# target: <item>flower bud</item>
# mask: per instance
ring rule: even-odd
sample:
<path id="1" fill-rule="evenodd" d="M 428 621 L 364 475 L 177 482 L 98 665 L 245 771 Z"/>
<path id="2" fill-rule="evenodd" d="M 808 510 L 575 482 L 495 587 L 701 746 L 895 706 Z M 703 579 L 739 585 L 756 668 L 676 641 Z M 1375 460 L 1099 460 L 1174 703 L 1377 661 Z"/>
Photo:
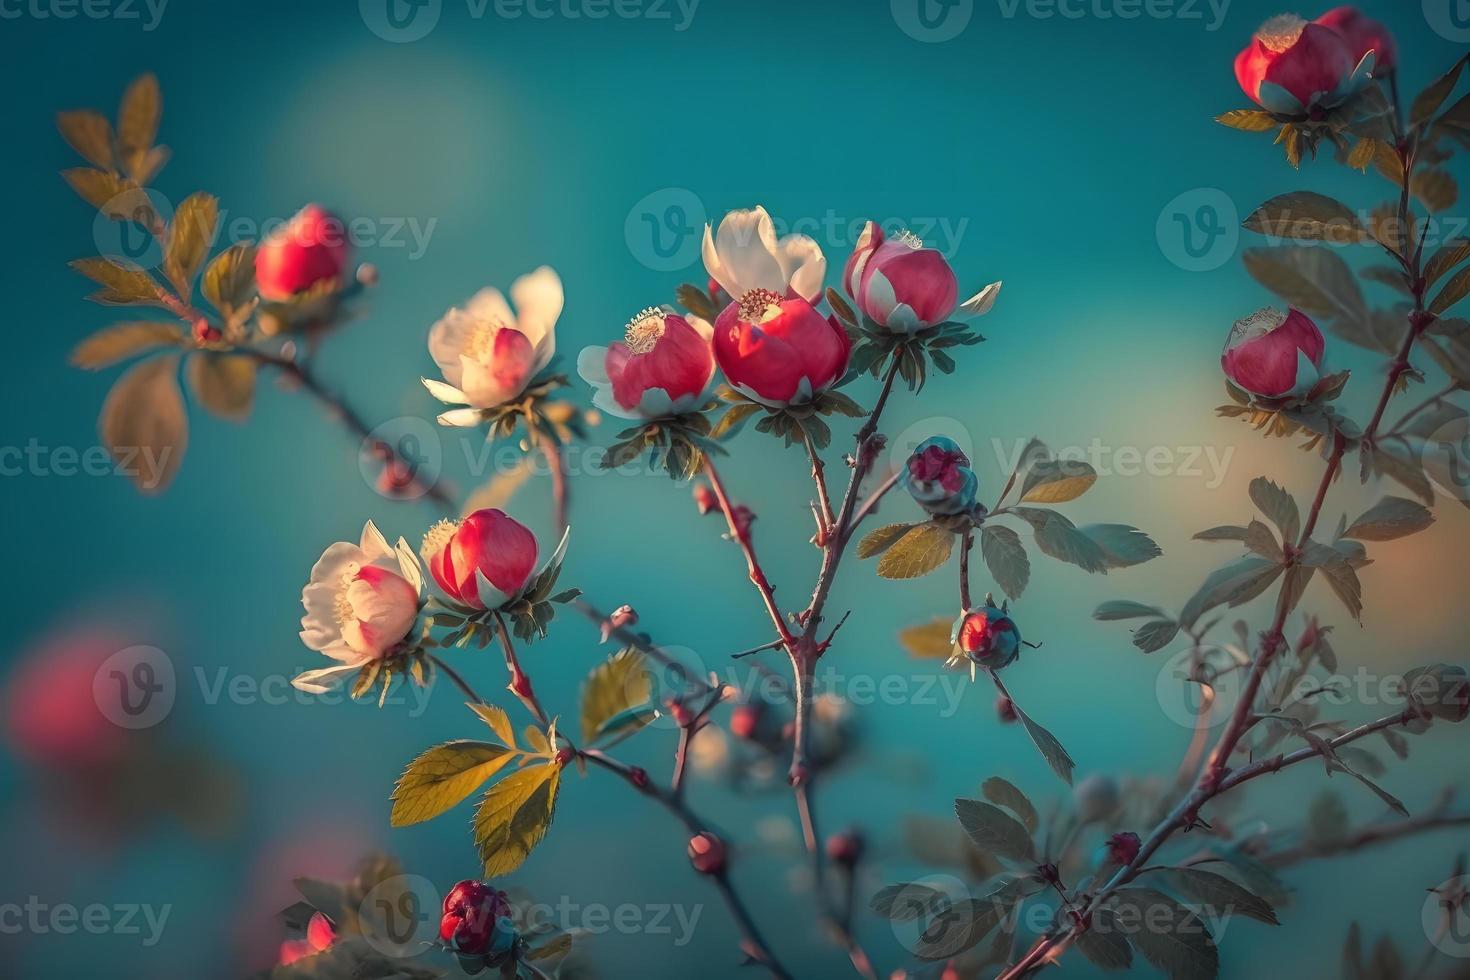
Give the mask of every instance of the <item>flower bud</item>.
<path id="1" fill-rule="evenodd" d="M 739 738 L 747 740 L 755 739 L 758 733 L 765 713 L 763 706 L 757 703 L 744 703 L 736 706 L 732 711 L 729 725 L 731 733 Z"/>
<path id="2" fill-rule="evenodd" d="M 339 285 L 351 254 L 345 228 L 339 218 L 317 204 L 310 204 L 297 213 L 288 223 L 273 232 L 260 243 L 255 256 L 256 285 L 260 295 L 268 301 L 287 301 L 299 294 L 317 287 L 332 288 Z"/>
<path id="3" fill-rule="evenodd" d="M 1103 774 L 1093 774 L 1081 781 L 1074 789 L 1074 805 L 1078 818 L 1085 823 L 1092 823 L 1105 819 L 1117 810 L 1120 803 L 1120 789 L 1115 779 Z"/>
<path id="4" fill-rule="evenodd" d="M 721 874 L 725 870 L 727 855 L 726 846 L 717 836 L 708 832 L 701 832 L 690 839 L 688 847 L 689 858 L 695 870 L 702 874 L 711 875 Z"/>
<path id="5" fill-rule="evenodd" d="M 708 400 L 715 374 L 710 325 L 697 317 L 679 315 L 666 308 L 647 308 L 636 315 L 624 328 L 625 339 L 606 346 L 589 346 L 582 351 L 577 360 L 578 374 L 594 388 L 593 403 L 601 410 L 617 417 L 633 419 L 662 419 L 695 411 Z"/>
<path id="6" fill-rule="evenodd" d="M 1121 832 L 1111 836 L 1105 846 L 1108 858 L 1111 862 L 1121 865 L 1129 865 L 1136 859 L 1140 851 L 1141 843 L 1139 836 L 1132 832 Z"/>
<path id="7" fill-rule="evenodd" d="M 844 285 L 861 312 L 881 327 L 899 334 L 915 332 L 945 321 L 955 312 L 958 298 L 958 284 L 955 274 L 942 254 L 931 248 L 924 248 L 922 240 L 906 230 L 892 239 L 886 239 L 882 227 L 869 220 L 844 270 Z"/>
<path id="8" fill-rule="evenodd" d="M 829 859 L 836 864 L 845 867 L 851 868 L 860 860 L 865 847 L 864 837 L 858 829 L 850 828 L 829 837 L 826 842 L 826 852 Z"/>
<path id="9" fill-rule="evenodd" d="M 498 943 L 503 943 L 504 937 L 499 925 L 502 920 L 509 923 L 510 907 L 506 895 L 481 880 L 464 880 L 454 885 L 444 899 L 439 930 L 439 938 L 457 952 L 474 955 L 491 955 Z"/>
<path id="10" fill-rule="evenodd" d="M 1000 721 L 1005 724 L 1011 724 L 1019 720 L 1014 702 L 1004 695 L 998 695 L 995 705 L 997 715 Z"/>
<path id="11" fill-rule="evenodd" d="M 354 276 L 360 285 L 366 288 L 376 287 L 380 281 L 380 274 L 376 265 L 369 263 L 362 263 L 358 267 Z"/>
<path id="12" fill-rule="evenodd" d="M 1240 86 L 1250 98 L 1269 111 L 1298 118 L 1338 106 L 1359 91 L 1366 82 L 1373 67 L 1372 56 L 1355 59 L 1342 35 L 1337 30 L 1319 23 L 1309 23 L 1296 15 L 1280 15 L 1264 23 L 1235 60 L 1235 73 Z"/>
<path id="13" fill-rule="evenodd" d="M 706 484 L 700 483 L 695 485 L 692 492 L 695 503 L 700 515 L 706 515 L 718 507 L 718 498 L 712 489 Z"/>
<path id="14" fill-rule="evenodd" d="M 1385 25 L 1363 14 L 1353 6 L 1340 6 L 1316 18 L 1315 23 L 1332 29 L 1342 38 L 1354 63 L 1360 62 L 1370 51 L 1374 56 L 1373 69 L 1375 77 L 1382 76 L 1394 71 L 1397 66 L 1397 47 L 1394 37 Z"/>
<path id="15" fill-rule="evenodd" d="M 460 603 L 477 608 L 497 608 L 522 591 L 535 567 L 538 552 L 535 537 L 528 529 L 498 509 L 482 509 L 471 514 L 460 522 L 440 521 L 425 536 L 422 553 L 433 577 L 445 594 Z"/>
<path id="16" fill-rule="evenodd" d="M 983 667 L 998 669 L 1006 666 L 1015 660 L 1019 653 L 1020 635 L 1015 623 L 1005 611 L 989 605 L 973 609 L 962 615 L 956 629 L 956 642 L 969 659 Z"/>
<path id="17" fill-rule="evenodd" d="M 725 308 L 715 323 L 713 347 L 715 359 L 731 386 L 753 400 L 774 408 L 807 403 L 840 380 L 846 371 L 851 350 L 851 340 L 834 318 L 822 316 L 807 300 L 800 297 L 786 298 L 768 289 L 755 288 Z"/>
<path id="18" fill-rule="evenodd" d="M 1232 383 L 1249 393 L 1265 398 L 1306 397 L 1320 380 L 1320 369 L 1325 351 L 1325 339 L 1313 320 L 1294 308 L 1284 313 L 1269 307 L 1234 323 L 1221 357 L 1222 368 Z"/>
<path id="19" fill-rule="evenodd" d="M 978 478 L 970 467 L 970 460 L 953 440 L 942 436 L 934 436 L 922 442 L 908 458 L 902 478 L 904 484 L 916 501 L 929 513 L 941 515 L 954 515 L 968 512 L 974 508 L 978 489 Z"/>

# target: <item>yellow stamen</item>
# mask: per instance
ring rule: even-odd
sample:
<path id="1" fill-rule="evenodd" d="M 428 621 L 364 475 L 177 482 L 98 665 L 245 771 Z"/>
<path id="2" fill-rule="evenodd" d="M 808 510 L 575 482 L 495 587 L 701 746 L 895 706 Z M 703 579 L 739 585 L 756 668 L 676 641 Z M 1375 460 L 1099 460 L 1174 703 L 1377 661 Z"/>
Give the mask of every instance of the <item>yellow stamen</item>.
<path id="1" fill-rule="evenodd" d="M 1256 36 L 1263 46 L 1273 53 L 1281 53 L 1292 47 L 1300 38 L 1307 24 L 1306 20 L 1296 14 L 1281 14 L 1265 22 L 1258 30 Z"/>
<path id="2" fill-rule="evenodd" d="M 650 352 L 664 334 L 666 323 L 664 314 L 658 308 L 650 307 L 641 311 L 631 319 L 625 328 L 625 343 L 632 355 L 640 355 Z"/>
<path id="3" fill-rule="evenodd" d="M 911 248 L 917 250 L 922 248 L 924 244 L 922 239 L 914 233 L 906 228 L 897 233 L 894 240 Z"/>
<path id="4" fill-rule="evenodd" d="M 769 320 L 780 313 L 781 296 L 771 290 L 758 287 L 747 292 L 740 300 L 738 312 L 741 320 L 751 323 L 761 323 Z"/>
<path id="5" fill-rule="evenodd" d="M 426 560 L 442 551 L 458 528 L 457 522 L 442 519 L 429 528 L 424 536 L 420 551 Z"/>
<path id="6" fill-rule="evenodd" d="M 499 321 L 477 320 L 465 342 L 464 354 L 475 361 L 488 362 L 493 354 L 495 336 L 505 325 Z"/>

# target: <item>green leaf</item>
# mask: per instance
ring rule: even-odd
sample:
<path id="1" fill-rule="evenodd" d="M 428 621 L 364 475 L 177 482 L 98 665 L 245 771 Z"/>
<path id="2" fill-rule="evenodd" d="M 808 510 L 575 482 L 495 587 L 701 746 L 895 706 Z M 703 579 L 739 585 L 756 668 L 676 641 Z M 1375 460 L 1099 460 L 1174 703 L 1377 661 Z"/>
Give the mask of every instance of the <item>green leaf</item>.
<path id="1" fill-rule="evenodd" d="M 218 200 L 211 195 L 197 192 L 180 203 L 169 225 L 164 246 L 164 270 L 182 298 L 186 299 L 192 295 L 192 283 L 207 254 L 214 237 L 218 214 Z"/>
<path id="2" fill-rule="evenodd" d="M 1111 911 L 1104 908 L 1093 912 L 1092 927 L 1077 936 L 1074 943 L 1079 953 L 1095 965 L 1104 970 L 1121 970 L 1130 967 L 1133 961 L 1133 951 L 1128 939 L 1119 932 Z"/>
<path id="3" fill-rule="evenodd" d="M 1248 527 L 1244 542 L 1248 549 L 1263 558 L 1279 563 L 1284 562 L 1284 555 L 1281 545 L 1276 539 L 1275 534 L 1261 521 L 1253 519 Z"/>
<path id="4" fill-rule="evenodd" d="M 1362 603 L 1361 598 L 1361 585 L 1354 569 L 1344 556 L 1338 550 L 1315 541 L 1308 541 L 1302 551 L 1302 565 L 1322 570 L 1329 585 L 1357 621 L 1361 618 Z"/>
<path id="5" fill-rule="evenodd" d="M 1245 542 L 1247 529 L 1244 527 L 1227 525 L 1214 527 L 1197 533 L 1193 536 L 1195 540 L 1210 541 L 1236 541 Z"/>
<path id="6" fill-rule="evenodd" d="M 1228 877 L 1216 873 L 1195 868 L 1177 868 L 1168 872 L 1168 879 L 1172 886 L 1185 897 L 1209 908 L 1216 914 L 1239 914 L 1272 925 L 1279 925 L 1279 920 L 1271 904 Z"/>
<path id="7" fill-rule="evenodd" d="M 1339 537 L 1351 538 L 1366 541 L 1386 541 L 1409 535 L 1425 529 L 1434 522 L 1433 514 L 1423 504 L 1404 498 L 1390 496 L 1384 498 L 1356 519 Z"/>
<path id="8" fill-rule="evenodd" d="M 994 805 L 979 800 L 955 799 L 955 808 L 960 824 L 970 838 L 981 850 L 1016 862 L 1033 862 L 1035 858 L 1035 846 L 1030 833 L 1021 822 Z"/>
<path id="9" fill-rule="evenodd" d="M 988 778 L 982 785 L 982 792 L 988 800 L 1009 810 L 1019 817 L 1029 833 L 1034 834 L 1039 826 L 1039 817 L 1032 803 L 1019 788 L 1001 777 L 996 776 Z"/>
<path id="10" fill-rule="evenodd" d="M 882 887 L 871 898 L 869 904 L 873 911 L 896 922 L 906 922 L 930 915 L 943 908 L 951 901 L 947 893 L 927 885 L 919 883 L 906 883 Z"/>
<path id="11" fill-rule="evenodd" d="M 514 750 L 517 746 L 513 725 L 505 711 L 497 706 L 486 703 L 470 703 L 469 707 L 492 731 L 500 740 L 502 744 Z"/>
<path id="12" fill-rule="evenodd" d="M 918 658 L 946 658 L 954 651 L 954 643 L 951 638 L 953 629 L 952 619 L 941 617 L 927 622 L 910 626 L 900 630 L 899 641 L 911 656 Z"/>
<path id="13" fill-rule="evenodd" d="M 255 360 L 245 355 L 233 355 L 194 353 L 187 358 L 185 374 L 191 389 L 200 403 L 215 415 L 234 421 L 242 421 L 248 416 L 252 406 L 257 372 Z"/>
<path id="14" fill-rule="evenodd" d="M 1309 246 L 1286 246 L 1275 248 L 1247 249 L 1242 256 L 1247 270 L 1259 283 L 1294 306 L 1313 316 L 1338 317 L 1361 320 L 1367 316 L 1366 303 L 1351 269 L 1334 250 Z"/>
<path id="15" fill-rule="evenodd" d="M 1419 127 L 1430 120 L 1453 90 L 1466 61 L 1466 57 L 1460 57 L 1450 69 L 1419 93 L 1412 104 L 1410 115 L 1410 126 Z"/>
<path id="16" fill-rule="evenodd" d="M 100 113 L 90 110 L 78 110 L 57 113 L 57 126 L 64 139 L 88 162 L 105 171 L 112 169 L 114 162 L 112 126 L 108 119 Z"/>
<path id="17" fill-rule="evenodd" d="M 103 404 L 99 421 L 100 438 L 123 471 L 146 493 L 159 493 L 169 485 L 177 471 L 187 448 L 188 426 L 182 395 L 177 381 L 178 355 L 171 355 L 148 360 L 133 366 L 116 381 Z"/>
<path id="18" fill-rule="evenodd" d="M 1117 891 L 1113 898 L 1114 906 L 1132 927 L 1125 933 L 1145 959 L 1173 980 L 1208 980 L 1218 975 L 1218 951 L 1203 922 L 1194 914 L 1164 894 L 1150 888 L 1128 887 Z"/>
<path id="19" fill-rule="evenodd" d="M 73 366 L 88 370 L 98 370 L 143 352 L 164 346 L 178 346 L 184 342 L 184 336 L 178 324 L 167 322 L 127 322 L 106 327 L 82 341 L 73 348 L 69 360 Z"/>
<path id="20" fill-rule="evenodd" d="M 71 267 L 105 288 L 88 297 L 91 301 L 104 305 L 145 305 L 164 306 L 160 288 L 148 273 L 138 268 L 109 259 L 98 257 L 71 261 Z"/>
<path id="21" fill-rule="evenodd" d="M 761 405 L 751 402 L 737 402 L 729 407 L 720 417 L 710 433 L 713 438 L 719 438 L 732 431 L 741 423 L 763 409 Z"/>
<path id="22" fill-rule="evenodd" d="M 503 746 L 473 741 L 455 741 L 431 748 L 412 761 L 398 781 L 392 796 L 391 827 L 402 827 L 426 821 L 443 813 L 464 800 L 516 756 L 513 751 Z"/>
<path id="23" fill-rule="evenodd" d="M 1047 503 L 1061 503 L 1080 497 L 1096 482 L 1098 475 L 1091 465 L 1083 461 L 1066 459 L 1062 460 L 1049 459 L 1037 461 L 1027 472 L 1020 499 L 1024 502 Z"/>
<path id="24" fill-rule="evenodd" d="M 1153 616 L 1164 616 L 1163 611 L 1155 607 L 1128 600 L 1110 600 L 1099 605 L 1093 612 L 1093 618 L 1102 621 L 1112 621 L 1123 620 Z"/>
<path id="25" fill-rule="evenodd" d="M 1289 493 L 1276 484 L 1264 477 L 1256 477 L 1249 486 L 1249 495 L 1258 508 L 1274 523 L 1281 532 L 1283 540 L 1294 544 L 1297 540 L 1300 530 L 1300 517 L 1296 503 Z"/>
<path id="26" fill-rule="evenodd" d="M 1060 513 L 1045 509 L 1016 506 L 1012 508 L 1012 512 L 1028 522 L 1034 529 L 1036 542 L 1042 552 L 1056 559 L 1076 565 L 1086 571 L 1094 573 L 1105 573 L 1109 565 L 1109 559 L 1101 547 Z"/>
<path id="27" fill-rule="evenodd" d="M 1143 624 L 1134 631 L 1133 644 L 1145 653 L 1154 653 L 1171 643 L 1178 633 L 1181 624 L 1171 619 L 1160 619 Z"/>
<path id="28" fill-rule="evenodd" d="M 582 686 L 581 703 L 581 725 L 583 741 L 592 742 L 609 720 L 630 709 L 646 705 L 652 696 L 652 680 L 642 653 L 635 648 L 630 647 L 619 651 L 591 671 Z"/>
<path id="29" fill-rule="evenodd" d="M 475 840 L 486 878 L 507 874 L 519 867 L 544 836 L 552 821 L 560 783 L 561 767 L 553 762 L 521 769 L 499 780 L 486 794 L 476 813 L 474 822 Z"/>
<path id="30" fill-rule="evenodd" d="M 1203 614 L 1220 605 L 1238 606 L 1256 597 L 1266 590 L 1284 570 L 1279 564 L 1257 557 L 1244 557 L 1213 572 L 1198 591 L 1186 604 L 1180 615 L 1180 623 L 1191 628 Z"/>
<path id="31" fill-rule="evenodd" d="M 1161 549 L 1147 534 L 1132 526 L 1119 524 L 1092 524 L 1079 527 L 1080 532 L 1092 540 L 1101 549 L 1108 569 L 1130 567 L 1150 560 L 1162 554 Z"/>
<path id="32" fill-rule="evenodd" d="M 877 572 L 882 577 L 890 579 L 907 579 L 925 575 L 935 570 L 945 563 L 951 555 L 956 537 L 955 533 L 935 523 L 925 523 L 912 528 L 887 549 L 878 563 Z"/>
<path id="33" fill-rule="evenodd" d="M 1243 224 L 1246 229 L 1277 238 L 1344 243 L 1357 243 L 1368 234 L 1352 210 L 1333 198 L 1311 191 L 1296 191 L 1274 197 L 1266 202 L 1248 216 Z"/>
<path id="34" fill-rule="evenodd" d="M 979 537 L 982 556 L 993 578 L 1002 591 L 1012 599 L 1020 599 L 1029 580 L 1030 567 L 1029 559 L 1018 534 L 1011 528 L 1001 525 L 985 524 L 980 530 Z"/>
<path id="35" fill-rule="evenodd" d="M 1043 887 L 1035 876 L 1028 875 L 1012 879 L 980 898 L 961 900 L 933 915 L 912 950 L 919 959 L 930 961 L 947 960 L 977 945 L 1009 914 L 1016 904 Z"/>
<path id="36" fill-rule="evenodd" d="M 1040 751 L 1051 769 L 1067 784 L 1071 785 L 1075 763 L 1057 738 L 1048 730 L 1036 722 L 1013 701 L 1013 708 L 1032 741 Z"/>
<path id="37" fill-rule="evenodd" d="M 918 525 L 911 523 L 896 523 L 877 528 L 871 531 L 860 540 L 857 549 L 858 559 L 866 559 L 887 550 L 910 530 Z"/>
<path id="38" fill-rule="evenodd" d="M 820 410 L 825 414 L 837 413 L 850 418 L 864 418 L 869 412 L 846 394 L 833 390 L 829 390 L 820 397 Z"/>

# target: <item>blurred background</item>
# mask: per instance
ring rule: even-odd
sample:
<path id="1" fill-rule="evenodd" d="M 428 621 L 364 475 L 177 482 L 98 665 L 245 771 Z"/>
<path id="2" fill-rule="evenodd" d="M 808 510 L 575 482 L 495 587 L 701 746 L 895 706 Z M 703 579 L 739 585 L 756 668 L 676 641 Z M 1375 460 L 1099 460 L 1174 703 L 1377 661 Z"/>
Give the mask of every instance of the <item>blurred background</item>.
<path id="1" fill-rule="evenodd" d="M 53 127 L 56 110 L 113 106 L 132 77 L 156 71 L 165 96 L 161 139 L 175 155 L 154 185 L 172 202 L 200 189 L 220 196 L 222 237 L 250 238 L 316 200 L 354 222 L 357 256 L 382 272 L 360 318 L 328 340 L 317 361 L 323 380 L 368 418 L 410 430 L 439 410 L 417 379 L 432 372 L 425 332 L 448 306 L 545 263 L 566 283 L 557 343 L 568 371 L 581 347 L 617 337 L 629 315 L 704 277 L 697 244 L 704 222 L 757 203 L 825 247 L 832 285 L 865 219 L 911 229 L 948 255 L 965 289 L 1003 278 L 1006 286 L 957 372 L 892 401 L 884 427 L 902 443 L 943 431 L 967 445 L 991 501 L 1026 437 L 1081 451 L 1104 475 L 1070 516 L 1140 525 L 1163 546 L 1163 558 L 1101 578 L 1033 554 L 1033 581 L 1014 611 L 1027 638 L 1045 642 L 1006 673 L 1014 695 L 1068 746 L 1081 774 L 1172 775 L 1188 741 L 1166 652 L 1141 656 L 1123 626 L 1090 619 L 1098 601 L 1126 597 L 1177 608 L 1227 552 L 1189 539 L 1200 528 L 1249 519 L 1248 481 L 1266 473 L 1305 497 L 1321 472 L 1314 456 L 1213 414 L 1222 397 L 1217 355 L 1232 321 L 1273 301 L 1241 268 L 1239 220 L 1270 195 L 1310 186 L 1366 210 L 1388 196 L 1383 179 L 1321 160 L 1293 173 L 1267 137 L 1224 129 L 1212 117 L 1245 104 L 1230 63 L 1275 2 L 1036 4 L 962 0 L 926 21 L 912 0 L 803 4 L 756 0 L 422 4 L 395 20 L 383 2 L 0 3 L 0 120 L 10 146 L 1 196 L 12 232 L 3 265 L 11 350 L 0 392 L 6 522 L 0 829 L 0 906 L 105 907 L 96 927 L 0 929 L 0 975 L 239 976 L 274 962 L 293 875 L 344 876 L 371 849 L 387 850 L 440 890 L 478 872 L 466 805 L 430 823 L 390 831 L 388 797 L 400 769 L 425 746 L 479 732 L 451 686 L 404 692 L 383 707 L 296 695 L 288 678 L 322 663 L 297 640 L 300 588 L 325 545 L 357 537 L 366 518 L 414 543 L 438 516 L 432 504 L 384 498 L 351 439 L 307 397 L 264 383 L 245 426 L 195 412 L 183 469 L 164 496 L 145 498 L 116 473 L 78 474 L 66 455 L 97 451 L 96 414 L 111 378 L 68 368 L 68 349 L 113 318 L 65 263 L 107 247 L 90 209 L 56 175 L 76 161 Z M 860 890 L 931 872 L 902 842 L 906 817 L 951 818 L 953 800 L 1000 774 L 1045 803 L 1068 795 L 1020 730 L 997 721 L 992 690 L 902 651 L 898 630 L 951 611 L 952 573 L 896 584 L 853 560 L 840 575 L 832 607 L 857 610 L 824 665 L 860 739 L 819 790 L 824 829 L 860 824 L 871 846 Z M 604 609 L 632 602 L 654 638 L 739 683 L 727 654 L 769 638 L 737 550 L 689 502 L 689 488 L 656 473 L 603 473 L 574 451 L 571 551 L 561 580 Z M 737 976 L 736 935 L 713 889 L 690 872 L 679 825 L 620 783 L 598 772 L 565 781 L 553 831 L 510 881 L 543 903 L 682 908 L 693 930 L 608 929 L 585 946 L 600 976 Z M 1446 878 L 1459 840 L 1451 831 L 1288 872 L 1295 893 L 1278 930 L 1242 920 L 1222 940 L 1223 975 L 1333 975 L 1347 923 L 1357 919 L 1418 955 L 1425 890 Z M 1314 586 L 1302 608 L 1333 622 L 1343 675 L 1380 677 L 1424 663 L 1466 660 L 1462 554 L 1470 513 L 1442 497 L 1433 531 L 1373 548 L 1361 628 Z M 789 791 L 737 791 L 719 773 L 714 739 L 690 798 L 741 845 L 734 875 L 772 943 L 799 976 L 844 975 L 844 957 L 814 926 Z M 795 601 L 813 581 L 808 475 L 798 452 L 747 431 L 722 469 L 735 495 L 757 512 L 756 538 L 781 596 Z M 1470 41 L 1446 1 L 1361 3 L 1397 33 L 1407 92 L 1439 75 Z M 570 718 L 582 676 L 608 653 L 593 625 L 568 612 L 523 656 L 544 701 Z M 107 657 L 141 644 L 164 652 L 167 694 L 137 729 L 104 718 L 90 694 Z M 1381 782 L 1415 811 L 1470 774 L 1458 732 L 1436 729 Z M 423 450 L 462 499 L 515 454 L 488 457 L 476 432 L 427 428 Z M 1254 791 L 1246 813 L 1271 825 L 1296 826 L 1328 778 L 1307 766 Z M 1330 342 L 1330 365 L 1355 369 L 1343 406 L 1365 420 L 1382 376 L 1364 351 Z M 887 921 L 860 910 L 855 927 L 883 972 L 912 963 Z M 553 546 L 548 480 L 535 475 L 508 508 Z M 620 757 L 666 775 L 675 733 L 655 728 L 619 749 Z M 1331 523 L 1394 491 L 1346 480 L 1328 503 Z M 459 654 L 461 670 L 483 691 L 500 691 L 502 669 L 492 652 Z M 1377 799 L 1337 780 L 1354 820 L 1381 816 Z M 871 405 L 872 381 L 847 390 Z M 884 515 L 914 516 L 895 498 Z"/>

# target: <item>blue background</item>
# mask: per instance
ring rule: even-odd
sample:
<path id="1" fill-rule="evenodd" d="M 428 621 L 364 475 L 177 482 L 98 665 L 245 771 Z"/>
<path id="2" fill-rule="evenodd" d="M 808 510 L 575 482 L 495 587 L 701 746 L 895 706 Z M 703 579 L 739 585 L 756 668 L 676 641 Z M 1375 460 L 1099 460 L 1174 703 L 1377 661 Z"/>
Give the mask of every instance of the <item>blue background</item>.
<path id="1" fill-rule="evenodd" d="M 1265 472 L 1306 497 L 1321 470 L 1313 457 L 1212 415 L 1221 398 L 1217 353 L 1231 322 L 1271 300 L 1241 269 L 1232 232 L 1214 246 L 1212 270 L 1190 271 L 1174 214 L 1223 197 L 1243 215 L 1268 196 L 1308 185 L 1367 209 L 1389 195 L 1386 183 L 1322 160 L 1294 174 L 1267 137 L 1228 131 L 1211 117 L 1242 104 L 1230 60 L 1275 5 L 1235 0 L 1217 31 L 1199 19 L 1006 16 L 995 0 L 977 0 L 970 24 L 952 41 L 925 44 L 901 30 L 887 3 L 808 4 L 704 0 L 684 32 L 666 18 L 477 17 L 452 0 L 426 38 L 395 44 L 372 33 L 354 3 L 173 3 L 152 32 L 133 19 L 0 19 L 6 287 L 9 356 L 0 395 L 1 443 L 87 449 L 110 378 L 69 369 L 67 350 L 115 313 L 83 302 L 88 286 L 65 262 L 92 253 L 91 213 L 55 174 L 76 162 L 52 125 L 58 108 L 111 107 L 130 78 L 153 69 L 164 87 L 163 141 L 175 151 L 156 186 L 174 201 L 199 188 L 219 195 L 227 218 L 274 222 L 317 199 L 349 217 L 434 224 L 425 252 L 384 241 L 359 250 L 383 275 L 362 319 L 326 343 L 320 372 L 370 419 L 431 416 L 425 331 L 449 305 L 546 262 L 561 272 L 568 296 L 557 339 L 564 356 L 616 336 L 631 313 L 704 276 L 692 246 L 685 269 L 662 268 L 642 221 L 693 200 L 684 227 L 760 202 L 783 222 L 822 222 L 832 284 L 862 219 L 965 224 L 947 249 L 965 287 L 1006 280 L 982 345 L 916 399 L 894 398 L 888 432 L 948 430 L 970 440 L 988 499 L 1006 475 L 996 453 L 1035 433 L 1054 445 L 1233 449 L 1222 483 L 1184 474 L 1106 477 L 1067 513 L 1143 526 L 1163 545 L 1165 558 L 1103 579 L 1034 555 L 1032 582 L 1016 613 L 1026 635 L 1046 642 L 1007 674 L 1014 694 L 1068 745 L 1082 772 L 1172 773 L 1189 735 L 1160 709 L 1154 685 L 1164 660 L 1139 656 L 1124 629 L 1089 619 L 1097 601 L 1126 596 L 1178 607 L 1224 552 L 1189 540 L 1194 530 L 1248 518 L 1247 482 Z M 31 769 L 0 755 L 0 901 L 172 903 L 164 940 L 149 950 L 128 936 L 0 936 L 12 976 L 75 976 L 107 958 L 128 976 L 231 975 L 243 961 L 236 920 L 269 903 L 259 879 L 293 873 L 282 854 L 385 846 L 441 887 L 477 871 L 465 807 L 425 825 L 389 831 L 387 797 L 400 767 L 425 746 L 478 731 L 446 684 L 412 720 L 407 707 L 207 702 L 193 668 L 264 680 L 320 665 L 298 642 L 299 590 L 320 550 L 372 520 L 414 543 L 436 515 L 429 504 L 388 502 L 360 474 L 353 443 L 306 398 L 265 384 L 243 428 L 192 411 L 189 455 L 167 495 L 144 499 L 119 477 L 6 477 L 5 668 L 63 625 L 130 615 L 136 639 L 166 648 L 182 676 L 176 719 L 242 778 L 240 809 L 223 838 L 195 839 L 167 823 L 101 852 L 77 846 L 43 808 Z M 586 472 L 574 476 L 573 542 L 563 579 L 605 608 L 632 601 L 654 636 L 724 670 L 726 653 L 765 641 L 768 632 L 735 550 L 667 478 Z M 566 781 L 554 829 L 513 880 L 547 901 L 705 904 L 693 944 L 658 936 L 600 936 L 591 947 L 604 975 L 735 976 L 734 934 L 711 888 L 690 875 L 675 822 L 597 772 Z M 933 704 L 881 704 L 859 710 L 868 756 L 821 787 L 826 827 L 858 821 L 875 840 L 878 863 L 865 888 L 921 873 L 897 842 L 903 815 L 940 816 L 990 774 L 1006 775 L 1043 801 L 1064 793 L 1019 730 L 998 725 L 983 685 L 949 715 Z M 1351 918 L 1419 950 L 1423 892 L 1447 874 L 1456 841 L 1444 834 L 1290 872 L 1298 894 L 1281 930 L 1235 923 L 1223 943 L 1224 975 L 1329 971 Z M 1380 673 L 1463 656 L 1463 508 L 1441 501 L 1434 532 L 1375 547 L 1361 629 L 1314 588 L 1305 605 L 1340 623 L 1335 642 L 1345 665 Z M 839 975 L 846 968 L 789 887 L 791 802 L 785 792 L 743 799 L 700 781 L 692 800 L 747 846 L 734 875 L 775 946 L 800 975 Z M 748 432 L 723 468 L 734 493 L 758 510 L 757 537 L 782 598 L 796 604 L 815 576 L 805 469 L 796 453 Z M 840 575 L 833 608 L 857 610 L 829 661 L 848 676 L 922 678 L 934 665 L 910 663 L 894 641 L 899 627 L 950 611 L 953 574 L 889 584 L 855 561 Z M 604 655 L 592 627 L 568 614 L 525 658 L 544 699 L 571 717 L 580 677 Z M 1415 810 L 1468 773 L 1456 732 L 1435 731 L 1385 783 Z M 1464 50 L 1429 30 L 1415 3 L 1363 3 L 1399 34 L 1406 89 L 1416 91 Z M 1248 811 L 1273 825 L 1296 825 L 1326 777 L 1307 767 L 1254 793 Z M 1365 419 L 1381 377 L 1360 351 L 1334 342 L 1328 357 L 1357 371 L 1344 403 Z M 548 484 L 538 477 L 510 508 L 550 547 Z M 860 911 L 858 928 L 884 972 L 906 963 L 887 923 Z M 443 432 L 444 473 L 463 490 L 484 479 L 465 463 L 474 433 Z M 619 753 L 664 773 L 674 736 L 655 729 Z M 1371 503 L 1377 491 L 1343 482 L 1327 517 Z M 482 691 L 500 687 L 495 657 L 462 655 Z M 1358 818 L 1379 816 L 1376 799 L 1336 783 Z"/>

